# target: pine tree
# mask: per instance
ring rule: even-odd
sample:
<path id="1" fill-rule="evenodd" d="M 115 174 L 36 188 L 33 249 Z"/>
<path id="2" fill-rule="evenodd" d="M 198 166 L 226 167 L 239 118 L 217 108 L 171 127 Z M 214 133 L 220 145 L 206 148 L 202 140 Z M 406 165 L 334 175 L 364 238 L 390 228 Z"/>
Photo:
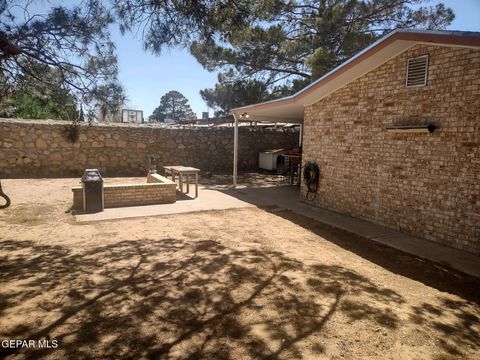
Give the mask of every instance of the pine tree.
<path id="1" fill-rule="evenodd" d="M 194 0 L 179 1 L 115 0 L 114 7 L 124 32 L 141 27 L 143 34 L 144 48 L 158 54 L 170 47 L 187 47 L 200 64 L 209 71 L 220 71 L 228 81 L 223 81 L 215 89 L 205 90 L 211 100 L 216 95 L 221 103 L 225 87 L 234 84 L 238 88 L 237 80 L 244 82 L 253 80 L 263 83 L 274 98 L 292 93 L 320 77 L 389 32 L 397 28 L 442 29 L 449 25 L 454 18 L 453 11 L 440 3 L 433 6 L 425 6 L 429 0 L 234 0 Z M 224 110 L 232 106 L 232 101 Z"/>
<path id="2" fill-rule="evenodd" d="M 171 120 L 176 123 L 181 123 L 196 119 L 196 117 L 188 103 L 188 99 L 184 95 L 177 91 L 173 90 L 167 93 L 161 97 L 160 104 L 153 112 L 149 119 L 150 122 L 164 122 L 167 120 Z"/>

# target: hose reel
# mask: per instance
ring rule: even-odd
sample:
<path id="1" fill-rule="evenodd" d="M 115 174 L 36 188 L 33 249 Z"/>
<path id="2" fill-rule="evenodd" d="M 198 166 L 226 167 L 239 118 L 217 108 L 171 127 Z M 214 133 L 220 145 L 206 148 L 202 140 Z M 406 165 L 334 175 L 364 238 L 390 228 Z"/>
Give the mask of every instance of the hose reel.
<path id="1" fill-rule="evenodd" d="M 4 209 L 10 206 L 11 203 L 10 199 L 2 190 L 1 181 L 0 183 L 0 198 L 2 198 L 6 201 L 5 202 L 4 204 L 0 203 L 0 209 Z"/>
<path id="2" fill-rule="evenodd" d="M 309 160 L 304 164 L 303 175 L 303 181 L 307 188 L 306 199 L 312 202 L 316 197 L 319 184 L 320 170 L 317 162 L 313 160 Z"/>

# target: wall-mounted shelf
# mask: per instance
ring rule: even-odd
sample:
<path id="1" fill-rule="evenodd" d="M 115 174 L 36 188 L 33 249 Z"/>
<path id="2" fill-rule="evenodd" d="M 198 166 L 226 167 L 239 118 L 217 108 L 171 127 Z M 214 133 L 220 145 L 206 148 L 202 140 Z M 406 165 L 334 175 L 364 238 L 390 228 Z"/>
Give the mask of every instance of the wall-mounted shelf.
<path id="1" fill-rule="evenodd" d="M 401 125 L 397 126 L 394 126 L 386 127 L 386 131 L 390 133 L 431 133 L 435 131 L 436 129 L 437 128 L 433 125 Z"/>

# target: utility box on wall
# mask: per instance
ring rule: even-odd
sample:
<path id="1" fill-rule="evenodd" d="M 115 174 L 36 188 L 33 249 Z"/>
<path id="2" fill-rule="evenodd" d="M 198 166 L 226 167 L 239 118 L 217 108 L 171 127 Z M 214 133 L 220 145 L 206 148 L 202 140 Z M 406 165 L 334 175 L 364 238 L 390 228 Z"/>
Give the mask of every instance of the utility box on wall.
<path id="1" fill-rule="evenodd" d="M 139 110 L 122 109 L 122 123 L 143 123 L 143 111 Z"/>

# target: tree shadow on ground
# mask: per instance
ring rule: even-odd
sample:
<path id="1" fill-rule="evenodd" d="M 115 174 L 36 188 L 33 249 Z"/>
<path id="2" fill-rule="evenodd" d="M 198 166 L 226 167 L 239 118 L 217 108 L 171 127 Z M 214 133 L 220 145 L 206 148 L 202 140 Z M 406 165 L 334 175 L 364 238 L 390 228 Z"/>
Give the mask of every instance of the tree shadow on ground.
<path id="1" fill-rule="evenodd" d="M 288 210 L 273 211 L 272 213 L 294 223 L 339 246 L 344 249 L 352 252 L 392 272 L 423 283 L 428 286 L 435 288 L 441 291 L 452 293 L 464 298 L 480 304 L 480 279 L 468 275 L 434 262 L 420 258 L 416 256 L 376 242 L 341 229 L 336 228 Z"/>
<path id="2" fill-rule="evenodd" d="M 438 341 L 440 347 L 448 354 L 460 358 L 465 358 L 463 349 L 480 349 L 480 316 L 478 311 L 480 302 L 480 279 L 467 275 L 444 266 L 415 256 L 334 227 L 319 222 L 288 210 L 274 211 L 275 215 L 279 216 L 313 232 L 317 235 L 382 267 L 391 272 L 407 277 L 444 292 L 458 295 L 461 299 L 455 300 L 439 296 L 437 304 L 433 305 L 425 302 L 420 306 L 410 306 L 409 318 L 411 322 L 423 328 L 427 328 L 439 334 Z M 369 313 L 375 313 L 376 309 L 369 309 L 368 304 L 352 305 L 347 304 L 344 306 L 350 306 L 350 314 L 358 314 L 362 317 Z M 390 322 L 389 318 L 382 319 L 385 314 L 380 314 L 377 319 L 377 323 Z"/>
<path id="3" fill-rule="evenodd" d="M 446 298 L 441 298 L 439 306 L 426 303 L 421 305 L 412 307 L 413 311 L 410 315 L 411 321 L 420 326 L 429 328 L 438 331 L 442 336 L 439 340 L 439 344 L 448 354 L 462 358 L 466 358 L 464 355 L 464 349 L 480 349 L 480 317 L 472 311 L 472 305 L 470 302 L 461 300 L 456 301 Z M 444 321 L 444 319 L 446 313 L 450 314 L 450 321 Z"/>
<path id="4" fill-rule="evenodd" d="M 20 350 L 2 349 L 4 355 L 17 355 L 31 359 L 44 357 L 75 358 L 228 359 L 250 358 L 254 359 L 301 358 L 307 350 L 316 355 L 326 350 L 317 340 L 329 320 L 338 312 L 351 321 L 371 319 L 387 329 L 395 329 L 400 321 L 392 309 L 405 302 L 401 295 L 389 289 L 377 287 L 371 280 L 347 268 L 322 264 L 305 265 L 276 251 L 240 246 L 230 248 L 212 240 L 192 241 L 170 238 L 123 241 L 86 250 L 65 248 L 61 246 L 43 246 L 30 241 L 1 241 L 0 270 L 0 307 L 2 338 L 29 339 L 57 339 L 61 345 L 57 350 L 27 349 Z M 314 335 L 313 344 L 306 349 L 302 342 Z"/>
<path id="5" fill-rule="evenodd" d="M 237 181 L 241 185 L 248 188 L 255 187 L 276 186 L 289 184 L 288 179 L 284 176 L 276 174 L 272 172 L 264 171 L 266 172 L 246 172 L 238 174 Z M 231 174 L 224 175 L 204 173 L 201 178 L 200 182 L 204 188 L 216 190 L 228 189 L 233 185 L 233 178 Z"/>

